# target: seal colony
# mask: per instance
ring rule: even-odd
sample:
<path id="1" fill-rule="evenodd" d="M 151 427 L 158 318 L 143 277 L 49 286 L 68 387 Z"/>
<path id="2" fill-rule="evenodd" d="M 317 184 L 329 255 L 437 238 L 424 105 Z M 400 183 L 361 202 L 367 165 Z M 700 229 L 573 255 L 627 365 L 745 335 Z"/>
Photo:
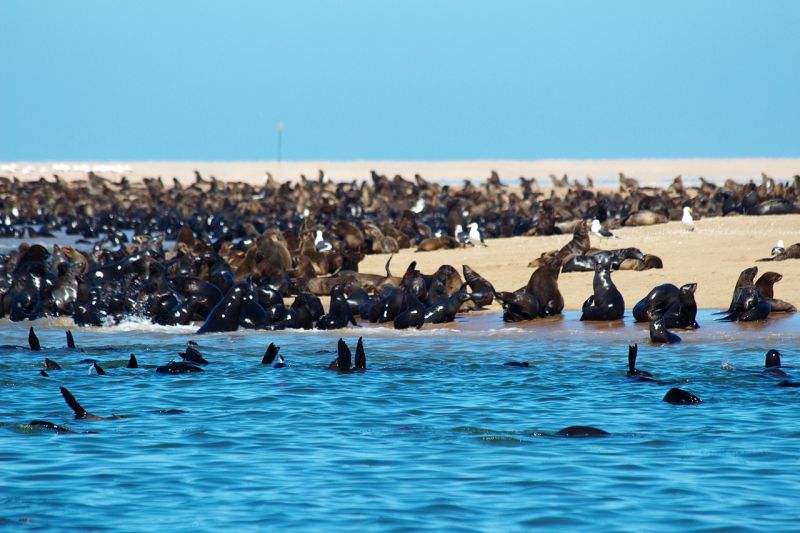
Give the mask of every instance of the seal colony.
<path id="1" fill-rule="evenodd" d="M 431 183 L 416 175 L 413 180 L 372 174 L 371 182 L 332 183 L 323 176 L 293 184 L 268 180 L 260 187 L 197 177 L 188 188 L 175 181 L 168 188 L 160 178 L 133 184 L 124 178 L 115 182 L 90 173 L 85 181 L 67 183 L 58 178 L 28 183 L 0 177 L 1 228 L 5 237 L 45 237 L 62 231 L 77 238 L 89 251 L 70 246 L 26 244 L 0 258 L 0 313 L 14 321 L 69 315 L 78 326 L 104 326 L 134 315 L 165 325 L 198 324 L 198 333 L 256 329 L 337 329 L 361 323 L 391 323 L 397 330 L 453 321 L 457 315 L 490 306 L 496 299 L 502 306 L 504 321 L 515 322 L 561 315 L 565 303 L 558 285 L 559 272 L 594 271 L 594 285 L 583 306 L 583 320 L 620 320 L 626 304 L 612 279 L 612 271 L 661 268 L 663 259 L 633 247 L 602 251 L 590 246 L 589 220 L 594 238 L 611 239 L 608 229 L 686 219 L 687 207 L 697 217 L 795 213 L 800 176 L 785 184 L 763 175 L 761 185 L 727 182 L 720 187 L 702 180 L 699 187 L 685 187 L 680 176 L 666 189 L 640 187 L 636 181 L 621 174 L 618 192 L 594 191 L 590 184 L 555 178 L 548 196 L 533 179 L 521 178 L 519 187 L 506 186 L 495 173 L 479 186 L 468 181 L 460 188 Z M 421 272 L 413 260 L 400 276 L 388 260 L 383 275 L 359 272 L 359 264 L 366 254 L 412 249 L 434 250 L 433 240 L 448 247 L 492 246 L 483 237 L 558 234 L 571 231 L 572 237 L 564 246 L 532 260 L 533 273 L 525 286 L 511 292 L 494 290 L 495 283 L 468 266 L 441 265 L 431 273 Z M 644 311 L 653 342 L 676 342 L 677 336 L 668 330 L 696 327 L 693 281 L 675 292 L 676 286 L 656 290 L 651 307 Z M 738 321 L 763 320 L 772 313 L 793 311 L 795 306 L 775 298 L 772 286 L 782 274 L 770 273 L 762 283 L 741 279 L 724 319 Z M 798 247 L 790 246 L 774 253 L 775 261 L 790 258 Z M 326 310 L 320 295 L 330 298 Z"/>

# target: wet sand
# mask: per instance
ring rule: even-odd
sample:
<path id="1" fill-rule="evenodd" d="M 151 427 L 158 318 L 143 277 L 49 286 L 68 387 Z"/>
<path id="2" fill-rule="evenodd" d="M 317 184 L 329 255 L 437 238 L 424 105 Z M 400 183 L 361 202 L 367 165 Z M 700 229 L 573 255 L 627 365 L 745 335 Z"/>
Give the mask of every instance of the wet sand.
<path id="1" fill-rule="evenodd" d="M 689 282 L 698 282 L 696 300 L 699 308 L 728 308 L 738 274 L 745 268 L 756 265 L 760 272 L 773 271 L 785 276 L 775 287 L 775 296 L 800 306 L 800 259 L 777 262 L 755 263 L 756 259 L 768 257 L 777 239 L 784 239 L 786 246 L 800 241 L 800 215 L 710 218 L 696 221 L 695 232 L 687 232 L 679 221 L 649 227 L 621 228 L 614 231 L 620 238 L 601 241 L 592 236 L 592 246 L 604 249 L 635 247 L 662 258 L 665 268 L 643 271 L 617 271 L 611 277 L 623 295 L 627 308 L 631 307 L 653 287 L 662 283 L 673 283 L 679 286 Z M 403 250 L 393 258 L 392 272 L 400 276 L 410 261 L 416 261 L 422 272 L 431 273 L 442 264 L 450 264 L 460 269 L 462 264 L 467 264 L 493 283 L 497 290 L 514 290 L 526 284 L 533 270 L 526 265 L 543 252 L 558 248 L 570 240 L 570 235 L 542 237 L 520 237 L 487 240 L 487 247 L 421 252 Z M 564 296 L 566 309 L 580 309 L 583 302 L 592 292 L 592 272 L 560 274 L 559 286 Z M 388 255 L 368 255 L 361 264 L 362 272 L 381 273 Z"/>

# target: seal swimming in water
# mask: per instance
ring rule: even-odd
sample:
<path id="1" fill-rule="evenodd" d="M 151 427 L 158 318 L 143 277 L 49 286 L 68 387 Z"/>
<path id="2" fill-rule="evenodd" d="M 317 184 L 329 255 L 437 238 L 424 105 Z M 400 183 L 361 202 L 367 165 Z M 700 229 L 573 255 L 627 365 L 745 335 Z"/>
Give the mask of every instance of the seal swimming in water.
<path id="1" fill-rule="evenodd" d="M 603 258 L 596 261 L 593 285 L 594 294 L 585 301 L 582 307 L 581 321 L 607 321 L 618 320 L 623 317 L 625 308 L 623 297 L 611 279 L 610 259 Z"/>
<path id="2" fill-rule="evenodd" d="M 192 373 L 203 372 L 203 370 L 200 366 L 184 361 L 172 361 L 166 364 L 156 367 L 156 373 L 163 374 L 175 374 Z"/>
<path id="3" fill-rule="evenodd" d="M 779 350 L 771 349 L 766 352 L 764 368 L 761 373 L 776 377 L 787 377 L 787 374 L 781 368 L 781 356 Z"/>
<path id="4" fill-rule="evenodd" d="M 131 353 L 128 362 L 126 366 L 126 368 L 133 369 L 138 368 L 138 363 L 137 359 L 133 353 Z"/>
<path id="5" fill-rule="evenodd" d="M 62 386 L 60 387 L 60 391 L 65 401 L 75 415 L 75 419 L 88 420 L 94 421 L 97 420 L 110 420 L 123 418 L 122 416 L 113 414 L 108 417 L 101 417 L 86 411 L 69 390 Z"/>
<path id="6" fill-rule="evenodd" d="M 51 359 L 47 358 L 44 359 L 43 365 L 45 370 L 62 370 L 62 367 L 55 361 Z"/>
<path id="7" fill-rule="evenodd" d="M 186 349 L 178 354 L 182 360 L 198 365 L 207 365 L 208 361 L 204 358 L 198 348 L 198 344 L 194 341 L 188 341 Z"/>
<path id="8" fill-rule="evenodd" d="M 603 437 L 611 434 L 601 429 L 589 426 L 569 426 L 556 432 L 555 436 L 564 437 L 582 438 L 591 437 Z"/>
<path id="9" fill-rule="evenodd" d="M 359 337 L 356 349 L 355 366 L 352 365 L 352 353 L 344 340 L 340 338 L 337 344 L 337 358 L 330 363 L 327 368 L 342 373 L 346 373 L 356 371 L 366 371 L 366 357 L 363 345 L 363 338 Z"/>
<path id="10" fill-rule="evenodd" d="M 658 344 L 672 344 L 681 342 L 681 338 L 667 329 L 664 323 L 664 316 L 650 322 L 649 327 L 649 333 L 651 342 Z"/>
<path id="11" fill-rule="evenodd" d="M 663 401 L 675 405 L 693 405 L 703 403 L 701 399 L 695 395 L 682 389 L 673 387 L 664 395 Z"/>
<path id="12" fill-rule="evenodd" d="M 30 351 L 41 351 L 41 347 L 39 339 L 34 331 L 33 327 L 30 327 L 29 330 L 28 340 Z"/>

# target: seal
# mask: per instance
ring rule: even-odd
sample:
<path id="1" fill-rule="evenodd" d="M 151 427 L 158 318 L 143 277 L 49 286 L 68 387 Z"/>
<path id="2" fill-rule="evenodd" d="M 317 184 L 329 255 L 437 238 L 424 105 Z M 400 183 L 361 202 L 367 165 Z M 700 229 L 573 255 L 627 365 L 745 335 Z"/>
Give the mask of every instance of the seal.
<path id="1" fill-rule="evenodd" d="M 626 375 L 628 378 L 632 378 L 638 381 L 654 382 L 653 375 L 647 371 L 636 369 L 636 363 L 638 352 L 638 344 L 634 344 L 628 346 L 628 370 Z"/>
<path id="2" fill-rule="evenodd" d="M 524 287 L 514 292 L 496 292 L 495 297 L 501 304 L 503 308 L 503 322 L 514 322 L 530 320 L 540 317 L 540 307 L 538 299 L 527 291 L 527 287 Z"/>
<path id="3" fill-rule="evenodd" d="M 66 426 L 61 425 L 45 420 L 33 420 L 28 423 L 28 425 L 33 428 L 47 430 L 52 431 L 58 434 L 72 434 L 77 433 L 70 428 Z"/>
<path id="4" fill-rule="evenodd" d="M 787 377 L 787 374 L 781 368 L 781 356 L 779 350 L 771 349 L 765 353 L 765 367 L 762 371 L 762 374 L 778 377 Z"/>
<path id="5" fill-rule="evenodd" d="M 137 359 L 133 353 L 131 353 L 128 362 L 126 366 L 126 368 L 133 369 L 138 368 L 138 363 Z"/>
<path id="6" fill-rule="evenodd" d="M 103 417 L 95 415 L 87 411 L 83 407 L 69 390 L 62 386 L 60 387 L 60 391 L 65 401 L 75 415 L 75 419 L 95 421 L 96 420 L 107 420 L 124 418 L 122 416 L 113 414 L 109 417 Z"/>
<path id="7" fill-rule="evenodd" d="M 725 316 L 719 319 L 723 321 L 731 321 L 746 322 L 763 320 L 767 318 L 771 310 L 771 306 L 768 300 L 762 296 L 761 292 L 753 285 L 740 287 L 736 291 L 732 305 L 732 310 Z"/>
<path id="8" fill-rule="evenodd" d="M 185 361 L 172 361 L 164 365 L 158 366 L 156 369 L 156 373 L 163 374 L 176 374 L 191 373 L 204 372 L 201 367 Z"/>
<path id="9" fill-rule="evenodd" d="M 570 426 L 557 431 L 555 435 L 561 437 L 583 438 L 594 437 L 602 437 L 609 436 L 611 434 L 601 429 L 589 426 Z"/>
<path id="10" fill-rule="evenodd" d="M 247 283 L 238 283 L 232 287 L 218 303 L 212 309 L 203 325 L 198 329 L 197 333 L 201 334 L 215 332 L 223 332 L 236 331 L 239 326 L 240 311 L 243 299 L 247 294 Z"/>
<path id="11" fill-rule="evenodd" d="M 66 336 L 67 348 L 70 349 L 75 349 L 76 347 L 72 332 L 70 330 L 66 330 Z"/>
<path id="12" fill-rule="evenodd" d="M 204 358 L 198 348 L 198 344 L 194 341 L 188 341 L 186 349 L 178 354 L 181 358 L 183 360 L 196 365 L 207 365 L 208 361 Z"/>
<path id="13" fill-rule="evenodd" d="M 733 312 L 737 299 L 737 292 L 741 287 L 752 286 L 756 275 L 758 271 L 758 267 L 749 267 L 741 272 L 735 285 L 731 302 L 727 311 L 723 311 L 715 314 L 730 314 Z"/>
<path id="14" fill-rule="evenodd" d="M 662 401 L 675 405 L 693 405 L 703 403 L 701 399 L 695 395 L 689 392 L 679 388 L 671 388 L 665 395 Z"/>
<path id="15" fill-rule="evenodd" d="M 774 284 L 780 281 L 783 276 L 775 272 L 764 272 L 755 283 L 756 287 L 767 300 L 770 305 L 770 313 L 787 313 L 796 312 L 796 307 L 789 303 L 779 299 L 774 298 Z"/>
<path id="16" fill-rule="evenodd" d="M 681 342 L 681 338 L 677 335 L 669 331 L 664 324 L 662 317 L 650 322 L 649 331 L 651 342 L 657 344 L 672 344 Z"/>
<path id="17" fill-rule="evenodd" d="M 366 357 L 363 345 L 363 338 L 359 337 L 356 349 L 355 366 L 352 365 L 352 354 L 350 349 L 341 337 L 337 344 L 337 358 L 330 363 L 327 368 L 342 373 L 346 373 L 356 371 L 366 371 Z"/>
<path id="18" fill-rule="evenodd" d="M 405 310 L 396 316 L 393 322 L 394 328 L 399 330 L 411 328 L 421 328 L 425 321 L 425 314 L 426 310 L 425 306 L 412 291 L 406 291 L 405 297 L 406 305 Z"/>
<path id="19" fill-rule="evenodd" d="M 41 351 L 41 346 L 38 337 L 34 331 L 33 327 L 30 327 L 29 330 L 28 340 L 30 351 Z"/>
<path id="20" fill-rule="evenodd" d="M 93 373 L 97 375 L 107 375 L 106 371 L 96 362 L 93 362 L 90 368 L 90 373 Z"/>
<path id="21" fill-rule="evenodd" d="M 611 276 L 610 259 L 603 257 L 596 262 L 593 284 L 594 294 L 585 301 L 582 307 L 581 321 L 607 321 L 618 320 L 623 317 L 625 308 L 623 297 L 612 281 Z"/>
<path id="22" fill-rule="evenodd" d="M 465 280 L 472 292 L 471 299 L 475 304 L 479 308 L 485 307 L 491 305 L 493 301 L 495 291 L 493 285 L 467 265 L 461 265 Z"/>
<path id="23" fill-rule="evenodd" d="M 55 361 L 48 358 L 45 358 L 43 365 L 45 370 L 62 370 L 62 367 Z"/>
<path id="24" fill-rule="evenodd" d="M 539 303 L 539 315 L 543 317 L 561 314 L 564 306 L 564 301 L 558 287 L 558 277 L 561 267 L 561 263 L 560 259 L 555 258 L 547 260 L 533 272 L 526 287 L 526 291 L 530 294 L 534 296 Z M 585 223 L 583 225 L 585 229 Z"/>
<path id="25" fill-rule="evenodd" d="M 272 365 L 281 347 L 276 346 L 272 341 L 268 346 L 262 359 L 261 364 L 267 366 Z"/>

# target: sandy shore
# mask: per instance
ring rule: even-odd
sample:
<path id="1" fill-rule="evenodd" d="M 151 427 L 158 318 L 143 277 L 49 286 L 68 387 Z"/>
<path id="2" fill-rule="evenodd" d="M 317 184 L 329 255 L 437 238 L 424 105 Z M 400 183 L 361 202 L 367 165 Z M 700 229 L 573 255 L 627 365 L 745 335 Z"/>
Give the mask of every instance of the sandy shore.
<path id="1" fill-rule="evenodd" d="M 683 175 L 686 183 L 693 184 L 699 176 L 720 182 L 729 178 L 739 181 L 760 177 L 762 172 L 781 179 L 787 179 L 800 172 L 800 158 L 731 158 L 725 159 L 692 158 L 688 159 L 608 159 L 586 160 L 562 159 L 522 160 L 405 161 L 381 160 L 371 161 L 285 161 L 280 164 L 274 161 L 120 161 L 0 162 L 0 175 L 14 174 L 26 179 L 38 179 L 39 175 L 49 176 L 55 172 L 66 178 L 82 178 L 89 169 L 112 178 L 123 174 L 133 178 L 148 176 L 176 177 L 184 181 L 192 181 L 195 168 L 205 175 L 213 175 L 221 179 L 237 179 L 261 184 L 267 171 L 280 180 L 298 179 L 301 174 L 316 178 L 319 169 L 323 169 L 332 180 L 367 179 L 373 169 L 388 175 L 400 174 L 410 178 L 417 172 L 428 179 L 451 183 L 459 183 L 466 178 L 477 180 L 485 179 L 493 169 L 510 182 L 522 176 L 539 178 L 542 186 L 550 186 L 549 174 L 562 175 L 566 173 L 573 178 L 593 177 L 598 187 L 617 186 L 619 171 L 635 177 L 644 185 L 656 185 L 668 183 L 677 175 Z"/>
<path id="2" fill-rule="evenodd" d="M 608 249 L 634 246 L 663 258 L 664 268 L 656 270 L 614 272 L 613 279 L 624 296 L 626 307 L 630 308 L 653 287 L 662 283 L 684 284 L 690 282 L 698 282 L 696 300 L 700 308 L 726 308 L 730 301 L 736 280 L 743 269 L 757 264 L 760 273 L 770 271 L 781 273 L 784 277 L 775 287 L 775 296 L 800 306 L 800 260 L 755 263 L 756 259 L 769 256 L 774 243 L 782 238 L 787 246 L 800 240 L 800 215 L 712 218 L 697 221 L 695 232 L 686 232 L 678 221 L 650 227 L 621 228 L 615 232 L 621 238 L 599 242 L 592 236 L 592 246 Z M 558 248 L 570 240 L 570 235 L 543 237 L 521 237 L 488 240 L 488 247 L 428 252 L 402 251 L 394 257 L 392 273 L 400 275 L 411 260 L 416 260 L 422 272 L 431 273 L 442 264 L 450 264 L 460 269 L 462 264 L 467 264 L 492 282 L 497 290 L 514 290 L 526 284 L 533 269 L 526 267 L 529 261 L 545 251 Z M 566 309 L 580 309 L 583 302 L 592 292 L 592 273 L 562 273 L 558 282 L 565 299 Z M 369 255 L 360 265 L 363 272 L 382 273 L 387 255 Z"/>

